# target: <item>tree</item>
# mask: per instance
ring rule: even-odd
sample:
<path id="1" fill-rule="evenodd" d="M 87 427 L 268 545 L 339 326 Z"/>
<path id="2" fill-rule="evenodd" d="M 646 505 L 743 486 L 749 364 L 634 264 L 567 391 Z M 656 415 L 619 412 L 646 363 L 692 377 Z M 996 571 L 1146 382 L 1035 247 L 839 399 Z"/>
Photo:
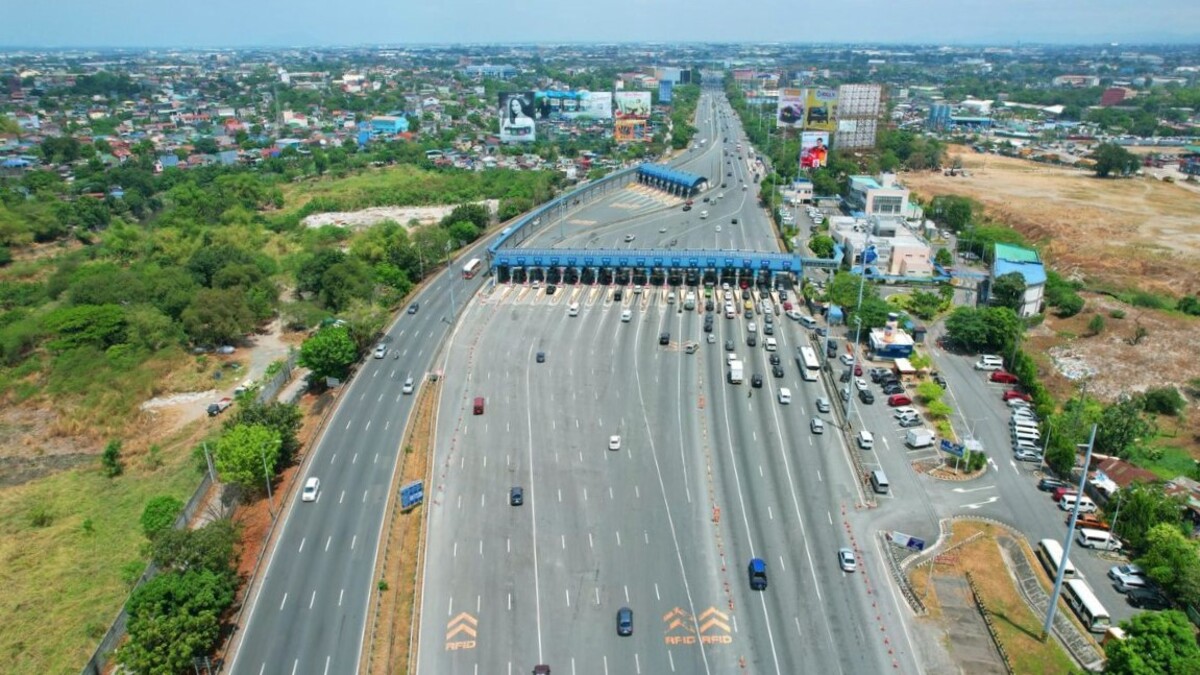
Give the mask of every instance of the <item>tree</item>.
<path id="1" fill-rule="evenodd" d="M 192 666 L 192 659 L 207 652 L 219 637 L 221 613 L 232 603 L 236 586 L 232 576 L 205 571 L 159 574 L 134 591 L 127 606 L 129 617 L 127 628 L 129 639 L 118 652 L 118 660 L 132 672 L 162 674 L 185 672 Z"/>
<path id="2" fill-rule="evenodd" d="M 262 425 L 272 429 L 278 433 L 281 441 L 279 456 L 280 465 L 290 464 L 300 447 L 300 443 L 297 435 L 304 416 L 297 405 L 279 402 L 262 403 L 255 399 L 241 402 L 234 416 L 224 426 L 228 430 L 240 425 Z"/>
<path id="3" fill-rule="evenodd" d="M 1104 178 L 1114 175 L 1122 177 L 1128 176 L 1136 172 L 1141 167 L 1141 162 L 1138 157 L 1121 146 L 1111 143 L 1106 143 L 1098 145 L 1093 153 L 1092 158 L 1096 163 L 1093 168 L 1097 177 Z"/>
<path id="4" fill-rule="evenodd" d="M 948 248 L 939 248 L 935 254 L 934 261 L 936 264 L 942 267 L 948 267 L 953 265 L 953 255 Z"/>
<path id="5" fill-rule="evenodd" d="M 1132 550 L 1139 552 L 1144 551 L 1147 543 L 1146 538 L 1151 528 L 1159 524 L 1171 525 L 1178 529 L 1183 527 L 1183 499 L 1166 495 L 1160 485 L 1136 483 L 1119 491 L 1114 496 L 1114 500 L 1105 510 L 1114 514 L 1119 508 L 1120 516 L 1115 524 L 1117 534 L 1126 541 Z"/>
<path id="6" fill-rule="evenodd" d="M 201 344 L 215 344 L 235 341 L 251 331 L 255 324 L 255 317 L 247 303 L 245 294 L 241 288 L 215 289 L 204 288 L 198 291 L 190 304 L 181 314 L 181 322 L 190 338 L 195 342 Z"/>
<path id="7" fill-rule="evenodd" d="M 1017 314 L 1007 307 L 987 307 L 983 308 L 957 307 L 946 319 L 945 324 L 948 335 L 954 343 L 969 351 L 984 352 L 993 352 L 1004 351 L 1023 330 L 1023 325 Z"/>
<path id="8" fill-rule="evenodd" d="M 126 325 L 123 309 L 116 304 L 63 307 L 51 311 L 43 320 L 45 330 L 56 335 L 55 339 L 48 343 L 47 347 L 56 351 L 65 351 L 84 346 L 92 346 L 102 350 L 124 342 L 126 338 Z"/>
<path id="9" fill-rule="evenodd" d="M 1019 272 L 1011 272 L 998 277 L 995 281 L 992 288 L 992 294 L 993 304 L 1011 309 L 1015 312 L 1019 311 L 1024 302 L 1024 297 L 1026 289 L 1025 277 Z"/>
<path id="10" fill-rule="evenodd" d="M 340 379 L 344 379 L 351 364 L 357 360 L 359 351 L 345 326 L 329 326 L 322 329 L 304 341 L 301 347 L 299 363 L 312 371 L 314 378 L 334 377 Z"/>
<path id="11" fill-rule="evenodd" d="M 234 574 L 235 548 L 238 539 L 236 526 L 228 519 L 218 519 L 196 529 L 183 528 L 179 529 L 169 528 L 161 532 L 151 541 L 151 558 L 158 567 L 163 570 L 184 572 L 194 570 L 205 570 L 225 575 Z"/>
<path id="12" fill-rule="evenodd" d="M 113 478 L 123 473 L 123 464 L 120 457 L 121 448 L 122 446 L 121 441 L 114 439 L 108 442 L 102 454 L 101 461 L 106 477 Z"/>
<path id="13" fill-rule="evenodd" d="M 1200 298 L 1193 295 L 1186 295 L 1177 301 L 1176 309 L 1186 314 L 1194 316 L 1200 316 Z"/>
<path id="14" fill-rule="evenodd" d="M 279 458 L 281 438 L 277 431 L 264 425 L 240 425 L 229 430 L 218 440 L 215 456 L 215 465 L 222 481 L 235 484 L 247 491 L 265 490 L 266 481 L 274 477 Z"/>
<path id="15" fill-rule="evenodd" d="M 1108 659 L 1104 673 L 1112 675 L 1140 675 L 1188 673 L 1200 672 L 1200 649 L 1194 635 L 1194 630 L 1185 614 L 1176 610 L 1159 612 L 1140 612 L 1121 624 L 1127 639 L 1107 641 L 1105 645 L 1105 653 Z"/>
<path id="16" fill-rule="evenodd" d="M 1183 411 L 1186 405 L 1186 401 L 1177 389 L 1173 385 L 1149 390 L 1141 397 L 1144 411 L 1154 414 L 1172 416 L 1179 416 Z"/>
<path id="17" fill-rule="evenodd" d="M 1162 586 L 1164 590 L 1182 604 L 1200 604 L 1200 558 L 1197 554 L 1197 543 L 1187 538 L 1176 525 L 1160 524 L 1150 528 L 1146 535 L 1144 555 L 1135 560 L 1146 572 L 1148 577 Z"/>
<path id="18" fill-rule="evenodd" d="M 931 202 L 930 209 L 930 214 L 934 219 L 943 223 L 953 232 L 960 232 L 969 226 L 973 218 L 973 207 L 969 198 L 953 195 L 936 196 Z"/>
<path id="19" fill-rule="evenodd" d="M 144 508 L 140 521 L 145 536 L 152 541 L 161 533 L 172 528 L 175 520 L 184 507 L 183 501 L 168 495 L 161 495 L 151 499 Z"/>
<path id="20" fill-rule="evenodd" d="M 929 381 L 924 381 L 919 384 L 916 389 L 916 395 L 919 400 L 926 403 L 940 400 L 943 395 L 945 390 L 935 382 Z"/>
<path id="21" fill-rule="evenodd" d="M 1054 443 L 1046 451 L 1044 455 L 1047 463 L 1055 473 L 1061 476 L 1067 476 L 1075 464 L 1076 456 L 1076 452 L 1073 446 L 1066 444 L 1060 444 Z"/>
<path id="22" fill-rule="evenodd" d="M 366 299 L 370 297 L 374 287 L 372 270 L 359 259 L 349 257 L 344 260 L 329 267 L 321 277 L 318 298 L 321 305 L 335 312 L 343 311 L 356 299 Z"/>
<path id="23" fill-rule="evenodd" d="M 301 292 L 319 293 L 322 287 L 322 277 L 329 268 L 344 261 L 347 257 L 345 253 L 337 249 L 330 248 L 321 250 L 304 261 L 296 272 L 297 290 Z"/>
<path id="24" fill-rule="evenodd" d="M 1124 396 L 1117 401 L 1105 407 L 1103 415 L 1099 418 L 1094 450 L 1101 453 L 1127 457 L 1131 448 L 1136 441 L 1147 438 L 1155 431 L 1153 422 L 1144 417 L 1141 401 L 1133 398 Z"/>
<path id="25" fill-rule="evenodd" d="M 943 305 L 943 299 L 937 294 L 919 290 L 914 290 L 910 296 L 907 304 L 910 311 L 918 317 L 925 320 L 930 320 L 934 318 Z"/>
<path id="26" fill-rule="evenodd" d="M 816 257 L 828 259 L 833 257 L 834 249 L 836 243 L 831 236 L 820 234 L 811 238 L 808 243 L 808 247 Z"/>

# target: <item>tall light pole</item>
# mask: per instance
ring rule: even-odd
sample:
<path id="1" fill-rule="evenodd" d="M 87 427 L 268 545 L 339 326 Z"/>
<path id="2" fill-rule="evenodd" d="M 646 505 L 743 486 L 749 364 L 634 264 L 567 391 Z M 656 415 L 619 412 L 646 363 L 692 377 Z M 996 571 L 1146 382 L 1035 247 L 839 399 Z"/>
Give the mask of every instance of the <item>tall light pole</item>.
<path id="1" fill-rule="evenodd" d="M 877 259 L 877 253 L 875 247 L 869 243 L 869 237 L 861 256 L 860 283 L 855 311 L 856 329 L 854 343 L 851 350 L 852 361 L 848 366 L 851 370 L 851 376 L 853 379 L 853 369 L 857 363 L 857 354 L 861 333 L 862 324 L 861 311 L 864 291 L 866 267 Z M 853 413 L 854 407 L 852 395 L 847 395 L 847 422 Z M 851 388 L 849 381 L 846 388 L 847 394 Z"/>
<path id="2" fill-rule="evenodd" d="M 275 515 L 271 485 L 271 477 L 267 462 L 265 455 L 266 442 L 260 448 L 260 456 L 262 460 L 264 471 L 264 475 L 268 496 L 268 500 L 269 512 L 274 520 Z M 281 444 L 282 439 L 276 438 L 275 443 L 277 446 Z"/>
<path id="3" fill-rule="evenodd" d="M 1070 549 L 1073 541 L 1072 535 L 1075 531 L 1075 527 L 1084 494 L 1088 468 L 1092 454 L 1097 429 L 1097 425 L 1093 423 L 1089 440 L 1085 447 L 1085 459 L 1077 487 L 1077 498 L 1069 520 L 1067 529 L 1062 548 L 1062 559 L 1057 562 L 1057 572 L 1054 585 L 1049 602 L 1045 620 L 1043 625 L 1042 636 L 1043 642 L 1049 636 L 1057 607 L 1066 568 L 1066 562 L 1069 558 Z"/>

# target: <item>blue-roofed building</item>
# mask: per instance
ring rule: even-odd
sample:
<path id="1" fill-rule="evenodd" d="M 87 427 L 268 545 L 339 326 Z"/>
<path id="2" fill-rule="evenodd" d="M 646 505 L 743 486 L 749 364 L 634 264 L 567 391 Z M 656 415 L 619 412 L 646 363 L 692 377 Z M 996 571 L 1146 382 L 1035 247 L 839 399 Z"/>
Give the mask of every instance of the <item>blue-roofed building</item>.
<path id="1" fill-rule="evenodd" d="M 371 118 L 369 125 L 373 136 L 394 136 L 408 131 L 409 123 L 406 117 L 389 115 L 387 116 L 376 116 Z"/>
<path id="2" fill-rule="evenodd" d="M 1044 300 L 1047 275 L 1043 264 L 1037 252 L 1031 249 L 1009 244 L 995 244 L 994 257 L 991 273 L 991 281 L 993 285 L 999 277 L 1015 272 L 1021 274 L 1025 281 L 1026 287 L 1025 294 L 1018 311 L 1020 317 L 1031 317 L 1040 313 Z"/>

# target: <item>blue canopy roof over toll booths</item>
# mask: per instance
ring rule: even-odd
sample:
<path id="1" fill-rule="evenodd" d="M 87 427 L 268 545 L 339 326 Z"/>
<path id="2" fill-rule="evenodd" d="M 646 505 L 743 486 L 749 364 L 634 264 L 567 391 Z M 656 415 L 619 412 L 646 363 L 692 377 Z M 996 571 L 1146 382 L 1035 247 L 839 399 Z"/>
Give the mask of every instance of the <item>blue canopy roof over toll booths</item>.
<path id="1" fill-rule="evenodd" d="M 707 178 L 694 174 L 673 169 L 663 165 L 646 163 L 638 167 L 638 182 L 648 184 L 673 193 L 684 194 L 690 196 L 707 184 Z"/>

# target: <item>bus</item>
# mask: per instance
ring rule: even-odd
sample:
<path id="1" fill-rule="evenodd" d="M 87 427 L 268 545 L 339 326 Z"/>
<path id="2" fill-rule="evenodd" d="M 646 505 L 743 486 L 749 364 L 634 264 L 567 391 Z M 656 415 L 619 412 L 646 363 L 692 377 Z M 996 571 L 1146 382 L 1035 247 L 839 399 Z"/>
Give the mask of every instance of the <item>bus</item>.
<path id="1" fill-rule="evenodd" d="M 463 270 L 463 279 L 471 279 L 475 277 L 482 265 L 482 261 L 478 258 L 473 258 L 464 265 Z"/>
<path id="2" fill-rule="evenodd" d="M 1056 578 L 1059 564 L 1064 558 L 1063 551 L 1058 541 L 1051 539 L 1043 539 L 1039 541 L 1037 554 L 1043 565 L 1052 579 Z M 1076 569 L 1068 558 L 1065 563 L 1064 579 L 1072 579 L 1076 577 Z"/>
<path id="3" fill-rule="evenodd" d="M 1072 579 L 1064 582 L 1062 597 L 1075 613 L 1083 625 L 1092 633 L 1105 633 L 1111 625 L 1111 620 L 1107 611 L 1100 603 L 1092 591 L 1082 579 Z"/>
<path id="4" fill-rule="evenodd" d="M 817 381 L 819 373 L 819 365 L 815 351 L 812 347 L 806 346 L 802 346 L 797 349 L 797 362 L 800 368 L 802 378 L 806 381 Z"/>

